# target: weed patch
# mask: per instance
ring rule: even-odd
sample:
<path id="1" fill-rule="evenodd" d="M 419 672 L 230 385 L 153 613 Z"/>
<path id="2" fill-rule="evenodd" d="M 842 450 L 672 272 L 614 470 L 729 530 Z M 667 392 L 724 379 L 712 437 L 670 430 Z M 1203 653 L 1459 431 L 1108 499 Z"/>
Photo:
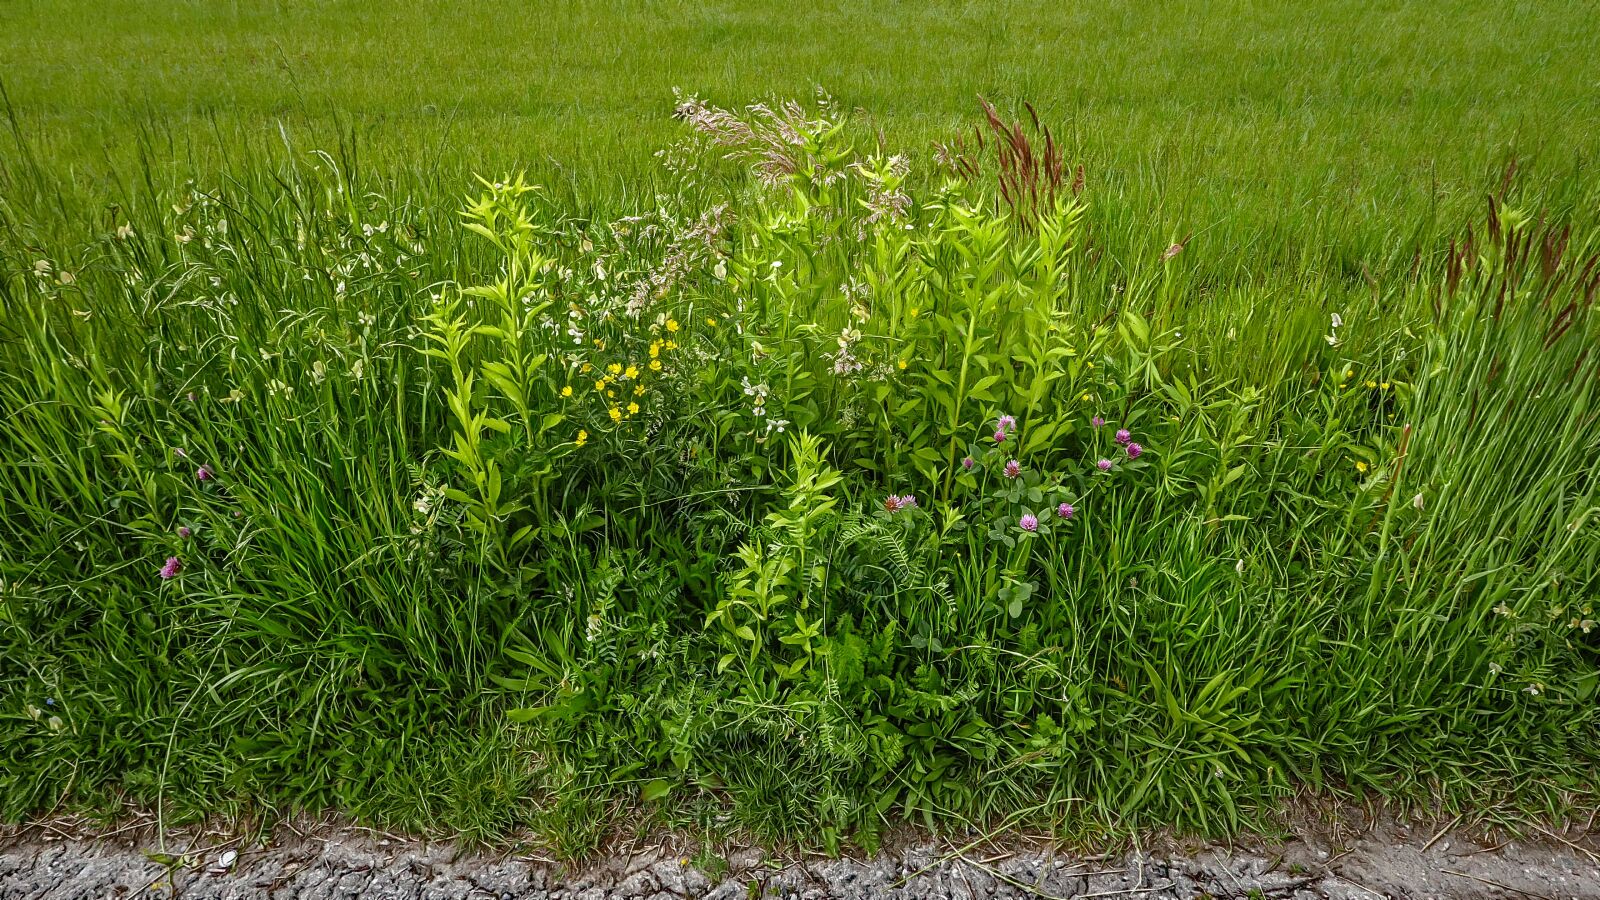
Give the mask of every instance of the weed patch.
<path id="1" fill-rule="evenodd" d="M 621 805 L 659 805 L 667 818 L 834 849 L 907 819 L 935 828 L 1018 821 L 1066 832 L 1161 825 L 1202 832 L 1236 831 L 1297 789 L 1357 789 L 1394 797 L 1568 803 L 1591 788 L 1597 755 L 1600 407 L 1599 245 L 1590 222 L 1524 207 L 1509 173 L 1478 222 L 1366 279 L 1317 267 L 1221 279 L 1202 242 L 1151 236 L 1105 197 L 1037 117 L 1015 124 L 989 106 L 975 136 L 921 155 L 865 147 L 840 108 L 781 103 L 728 111 L 684 95 L 676 107 L 687 138 L 664 157 L 669 189 L 626 217 L 589 219 L 527 177 L 484 181 L 458 210 L 421 205 L 362 182 L 331 157 L 110 207 L 99 220 L 42 225 L 53 182 L 21 162 L 4 169 L 12 201 L 1 208 L 0 581 L 0 804 L 11 819 L 70 804 L 153 806 L 178 819 L 229 809 L 339 807 L 378 821 L 488 835 L 537 826 L 573 856 L 591 850 Z M 715 186 L 695 176 L 720 166 L 749 172 Z"/>

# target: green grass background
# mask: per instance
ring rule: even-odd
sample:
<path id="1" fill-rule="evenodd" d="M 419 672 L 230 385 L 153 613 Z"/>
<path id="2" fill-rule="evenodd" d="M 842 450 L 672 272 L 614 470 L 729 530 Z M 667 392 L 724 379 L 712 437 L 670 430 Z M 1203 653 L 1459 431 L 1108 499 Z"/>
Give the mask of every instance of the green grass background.
<path id="1" fill-rule="evenodd" d="M 1600 123 L 1600 22 L 1595 3 L 1440 2 L 1065 2 L 1061 3 L 479 2 L 44 2 L 0 2 L 0 65 L 14 110 L 44 159 L 86 177 L 116 172 L 139 153 L 184 174 L 228 167 L 246 147 L 270 145 L 286 133 L 299 146 L 329 147 L 354 136 L 367 166 L 414 174 L 518 169 L 573 182 L 584 198 L 613 199 L 648 190 L 653 151 L 680 134 L 670 119 L 674 86 L 726 105 L 827 89 L 843 104 L 864 109 L 893 142 L 913 145 L 971 124 L 980 93 L 1007 108 L 1031 100 L 1095 178 L 1145 196 L 1172 226 L 1201 231 L 1224 222 L 1266 235 L 1329 216 L 1370 227 L 1429 214 L 1441 203 L 1476 202 L 1511 153 L 1532 161 L 1533 178 L 1559 186 L 1593 163 Z"/>

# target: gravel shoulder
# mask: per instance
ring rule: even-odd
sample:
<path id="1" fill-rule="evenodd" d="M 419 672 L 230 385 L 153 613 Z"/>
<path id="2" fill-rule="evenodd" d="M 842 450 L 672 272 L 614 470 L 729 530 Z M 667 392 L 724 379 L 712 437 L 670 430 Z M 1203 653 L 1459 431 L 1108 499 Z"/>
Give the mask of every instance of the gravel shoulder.
<path id="1" fill-rule="evenodd" d="M 1129 898 L 1135 900 L 1178 898 L 1489 898 L 1600 899 L 1600 857 L 1595 834 L 1504 841 L 1493 847 L 1460 838 L 1448 829 L 1412 830 L 1389 822 L 1342 840 L 1313 836 L 1274 846 L 1247 848 L 1213 846 L 1092 856 L 1074 855 L 1038 845 L 964 848 L 927 842 L 909 843 L 867 859 L 775 859 L 753 850 L 733 851 L 715 875 L 697 868 L 666 840 L 620 848 L 578 870 L 534 856 L 461 850 L 447 842 L 414 841 L 347 827 L 321 827 L 302 834 L 282 828 L 271 841 L 249 844 L 215 834 L 196 833 L 165 840 L 77 836 L 36 826 L 0 839 L 0 900 L 84 900 L 106 898 L 167 897 L 195 900 L 332 900 L 346 898 L 410 900 L 609 900 L 613 898 L 806 898 L 812 900 L 887 898 Z"/>

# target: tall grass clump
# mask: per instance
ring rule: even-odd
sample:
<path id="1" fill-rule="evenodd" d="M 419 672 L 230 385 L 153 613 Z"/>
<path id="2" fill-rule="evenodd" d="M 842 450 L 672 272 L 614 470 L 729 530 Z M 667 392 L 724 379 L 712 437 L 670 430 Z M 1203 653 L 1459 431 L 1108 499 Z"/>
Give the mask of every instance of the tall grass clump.
<path id="1" fill-rule="evenodd" d="M 1589 220 L 1521 209 L 1512 183 L 1452 242 L 1351 277 L 1326 261 L 1223 278 L 1187 235 L 1151 235 L 1070 158 L 1038 116 L 1017 125 L 989 106 L 976 131 L 925 158 L 857 145 L 842 113 L 825 101 L 723 110 L 686 95 L 676 109 L 690 136 L 661 155 L 678 188 L 612 221 L 591 217 L 520 175 L 481 183 L 458 209 L 425 206 L 363 183 L 332 157 L 263 160 L 258 178 L 129 193 L 90 222 L 50 219 L 51 182 L 35 168 L 9 166 L 0 344 L 0 555 L 5 815 L 146 804 L 177 818 L 222 809 L 338 807 L 369 819 L 493 834 L 532 824 L 573 854 L 591 847 L 621 800 L 663 805 L 672 820 L 836 847 L 906 818 L 937 828 L 1023 822 L 1064 832 L 1164 825 L 1205 832 L 1240 829 L 1301 788 L 1462 802 L 1570 803 L 1587 795 L 1597 760 L 1597 509 L 1600 244 Z"/>

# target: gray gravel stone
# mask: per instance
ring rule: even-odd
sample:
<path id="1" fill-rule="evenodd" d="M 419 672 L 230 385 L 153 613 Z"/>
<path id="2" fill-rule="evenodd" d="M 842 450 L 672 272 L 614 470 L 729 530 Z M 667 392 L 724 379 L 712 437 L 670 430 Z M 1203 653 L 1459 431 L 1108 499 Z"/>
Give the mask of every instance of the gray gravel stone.
<path id="1" fill-rule="evenodd" d="M 1019 846 L 1009 853 L 958 853 L 930 843 L 914 844 L 870 859 L 793 860 L 781 865 L 756 850 L 729 853 L 730 870 L 713 879 L 662 849 L 597 860 L 576 873 L 542 861 L 460 851 L 446 843 L 374 841 L 364 833 L 349 830 L 255 847 L 167 844 L 160 855 L 153 846 L 110 840 L 41 840 L 36 834 L 0 841 L 0 900 L 65 900 L 152 897 L 216 900 L 648 900 L 787 898 L 798 900 L 876 900 L 1017 898 L 1131 900 L 1191 898 L 1280 900 L 1529 897 L 1563 900 L 1600 900 L 1600 859 L 1591 836 L 1569 843 L 1514 842 L 1490 851 L 1458 838 L 1430 843 L 1393 829 L 1334 847 L 1311 840 L 1290 842 L 1267 853 L 1209 847 L 1190 852 L 1081 858 L 1035 846 Z"/>

